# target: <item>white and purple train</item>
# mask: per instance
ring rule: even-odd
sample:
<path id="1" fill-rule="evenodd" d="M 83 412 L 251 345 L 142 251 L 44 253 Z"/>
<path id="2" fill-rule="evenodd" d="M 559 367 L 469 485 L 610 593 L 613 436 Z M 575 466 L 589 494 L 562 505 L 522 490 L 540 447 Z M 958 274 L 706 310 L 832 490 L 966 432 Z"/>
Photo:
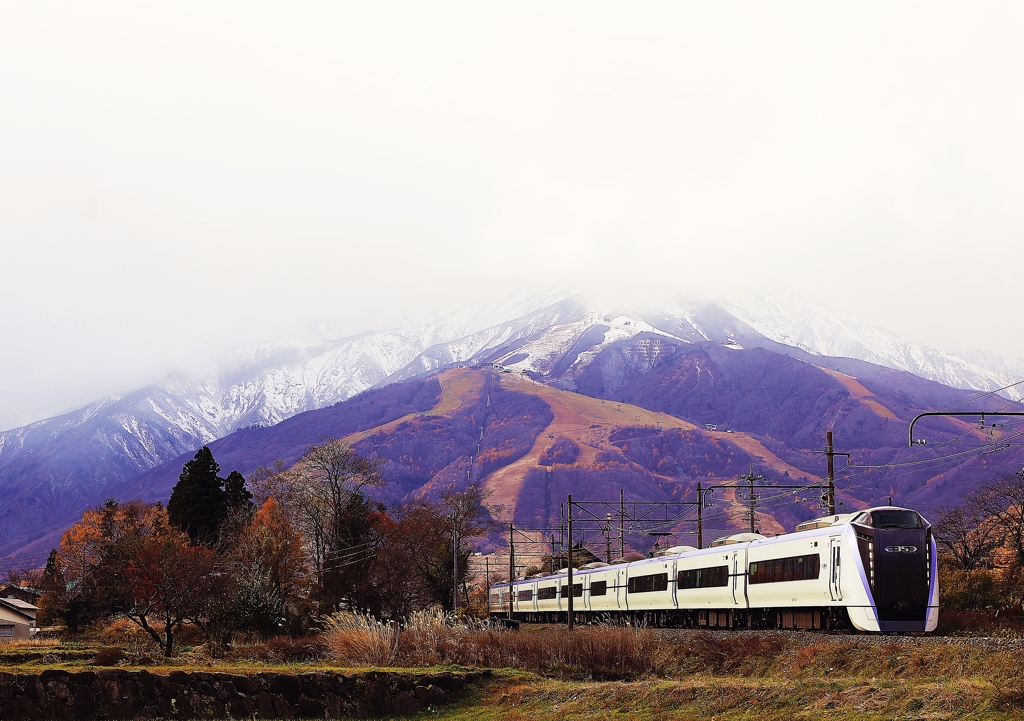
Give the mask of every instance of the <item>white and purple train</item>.
<path id="1" fill-rule="evenodd" d="M 631 554 L 612 564 L 595 562 L 573 571 L 574 620 L 581 623 L 639 621 L 660 626 L 723 628 L 851 628 L 871 632 L 926 632 L 936 629 L 939 597 L 935 543 L 931 527 L 916 511 L 895 507 L 878 507 L 850 514 L 830 516 L 801 524 L 794 533 L 768 537 L 745 532 L 718 539 L 709 548 L 672 547 L 650 558 L 631 559 Z M 507 582 L 490 588 L 490 614 L 524 622 L 549 623 L 566 622 L 568 611 L 567 570 L 515 580 L 510 587 Z"/>

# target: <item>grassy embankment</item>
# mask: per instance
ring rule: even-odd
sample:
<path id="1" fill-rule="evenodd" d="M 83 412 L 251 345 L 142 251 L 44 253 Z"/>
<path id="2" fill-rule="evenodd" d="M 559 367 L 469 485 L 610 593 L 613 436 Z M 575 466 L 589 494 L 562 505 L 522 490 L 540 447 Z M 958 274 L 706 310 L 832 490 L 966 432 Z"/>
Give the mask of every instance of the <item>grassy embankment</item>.
<path id="1" fill-rule="evenodd" d="M 499 669 L 493 680 L 472 690 L 464 700 L 451 707 L 419 715 L 423 718 L 458 719 L 592 719 L 596 718 L 833 719 L 946 718 L 1007 719 L 1024 717 L 1024 642 L 1020 639 L 894 639 L 806 634 L 658 632 L 647 629 L 582 628 L 571 636 L 561 629 L 527 629 L 520 633 L 440 629 L 400 635 L 384 645 L 365 635 L 347 639 L 340 650 L 320 647 L 320 657 L 291 662 L 283 660 L 294 648 L 270 653 L 258 644 L 237 649 L 229 659 L 209 660 L 198 648 L 168 662 L 131 652 L 119 665 L 126 668 L 144 667 L 155 673 L 186 669 L 247 673 L 272 670 L 299 672 L 362 670 L 369 666 L 407 669 L 488 666 Z M 98 646 L 90 644 L 16 644 L 0 648 L 0 663 L 5 671 L 29 673 L 51 668 L 82 670 L 92 665 Z"/>
<path id="2" fill-rule="evenodd" d="M 654 663 L 646 674 L 622 680 L 594 681 L 581 669 L 551 667 L 537 672 L 505 672 L 438 717 L 444 719 L 568 719 L 621 718 L 658 719 L 876 719 L 917 718 L 1013 719 L 1024 717 L 1024 669 L 1020 663 L 1024 646 L 1015 643 L 1010 648 L 939 641 L 920 644 L 915 639 L 893 640 L 803 635 L 729 634 L 682 634 L 676 639 L 658 642 Z"/>

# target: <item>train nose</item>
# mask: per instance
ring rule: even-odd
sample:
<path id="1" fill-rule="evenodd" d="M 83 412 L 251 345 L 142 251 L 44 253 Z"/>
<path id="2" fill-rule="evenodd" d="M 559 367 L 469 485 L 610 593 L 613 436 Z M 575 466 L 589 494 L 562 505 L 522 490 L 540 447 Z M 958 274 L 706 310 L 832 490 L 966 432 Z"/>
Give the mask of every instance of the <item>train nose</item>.
<path id="1" fill-rule="evenodd" d="M 881 631 L 923 631 L 927 616 L 928 578 L 927 536 L 923 529 L 880 529 L 877 533 L 878 548 L 882 551 L 877 554 L 875 581 L 873 592 Z"/>

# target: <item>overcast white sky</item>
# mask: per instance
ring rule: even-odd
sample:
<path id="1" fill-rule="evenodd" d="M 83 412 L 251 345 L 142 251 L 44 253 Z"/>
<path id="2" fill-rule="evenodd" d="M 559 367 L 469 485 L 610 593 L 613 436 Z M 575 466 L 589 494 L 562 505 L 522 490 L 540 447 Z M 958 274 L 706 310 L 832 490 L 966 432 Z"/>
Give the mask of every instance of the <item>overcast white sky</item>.
<path id="1" fill-rule="evenodd" d="M 1017 3 L 480 3 L 135 2 L 0 3 L 0 428 L 38 418 L 152 381 L 227 347 L 292 336 L 319 321 L 346 332 L 385 327 L 465 304 L 490 293 L 553 285 L 639 298 L 648 290 L 729 295 L 736 287 L 780 286 L 822 300 L 867 322 L 938 347 L 976 347 L 1024 357 L 1019 291 L 1024 247 L 1024 7 Z"/>

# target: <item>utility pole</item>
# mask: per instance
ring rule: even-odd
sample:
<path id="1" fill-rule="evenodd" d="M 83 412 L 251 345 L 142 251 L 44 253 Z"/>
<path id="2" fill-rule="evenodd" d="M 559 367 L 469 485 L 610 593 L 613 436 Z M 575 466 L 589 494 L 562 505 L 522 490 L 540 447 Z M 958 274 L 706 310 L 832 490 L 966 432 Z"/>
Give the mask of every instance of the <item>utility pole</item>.
<path id="1" fill-rule="evenodd" d="M 833 436 L 832 431 L 827 431 L 827 445 L 826 449 L 827 463 L 827 478 L 828 486 L 826 502 L 827 502 L 827 511 L 828 515 L 836 515 L 834 475 L 834 457 Z"/>
<path id="2" fill-rule="evenodd" d="M 559 548 L 560 552 L 564 550 L 565 546 L 565 536 L 564 513 L 564 503 L 560 503 L 559 506 Z"/>
<path id="3" fill-rule="evenodd" d="M 453 611 L 458 611 L 458 545 L 454 512 L 452 517 L 453 535 Z"/>
<path id="4" fill-rule="evenodd" d="M 513 616 L 513 600 L 515 568 L 514 557 L 514 526 L 510 522 L 509 551 L 509 619 L 511 620 Z"/>
<path id="5" fill-rule="evenodd" d="M 485 556 L 485 587 L 487 590 L 487 609 L 488 617 L 490 617 L 490 597 L 489 570 L 489 556 Z"/>
<path id="6" fill-rule="evenodd" d="M 748 509 L 747 514 L 749 530 L 753 534 L 756 530 L 756 507 L 757 497 L 754 491 L 754 482 L 766 480 L 760 475 L 754 475 L 751 463 L 750 471 L 747 475 L 739 477 L 748 481 L 749 485 L 748 496 Z"/>
<path id="7" fill-rule="evenodd" d="M 620 533 L 620 558 L 624 557 L 625 553 L 624 532 L 624 521 L 625 517 L 624 502 L 624 491 L 620 487 L 620 513 L 619 517 Z"/>
<path id="8" fill-rule="evenodd" d="M 827 515 L 836 515 L 835 485 L 834 470 L 834 456 L 840 456 L 851 457 L 850 453 L 835 452 L 833 444 L 833 435 L 832 431 L 827 431 L 827 446 L 825 451 L 827 458 L 827 481 L 828 485 L 826 495 Z"/>
<path id="9" fill-rule="evenodd" d="M 568 526 L 568 545 L 567 560 L 568 568 L 567 575 L 568 603 L 567 607 L 568 613 L 568 620 L 567 627 L 569 631 L 573 631 L 574 621 L 573 562 L 572 554 L 573 548 L 573 532 L 572 528 L 573 516 L 573 506 L 571 494 L 568 494 L 568 502 L 567 504 L 568 516 L 567 522 Z"/>
<path id="10" fill-rule="evenodd" d="M 755 515 L 756 497 L 754 493 L 754 476 L 751 465 L 751 469 L 748 475 L 749 483 L 749 532 L 754 534 L 755 528 Z"/>
<path id="11" fill-rule="evenodd" d="M 608 564 L 611 564 L 612 559 L 611 540 L 611 513 L 606 513 L 604 530 L 606 538 L 606 559 Z"/>
<path id="12" fill-rule="evenodd" d="M 703 495 L 701 483 L 698 480 L 697 485 L 697 548 L 702 550 L 703 544 L 702 510 L 703 508 Z"/>

